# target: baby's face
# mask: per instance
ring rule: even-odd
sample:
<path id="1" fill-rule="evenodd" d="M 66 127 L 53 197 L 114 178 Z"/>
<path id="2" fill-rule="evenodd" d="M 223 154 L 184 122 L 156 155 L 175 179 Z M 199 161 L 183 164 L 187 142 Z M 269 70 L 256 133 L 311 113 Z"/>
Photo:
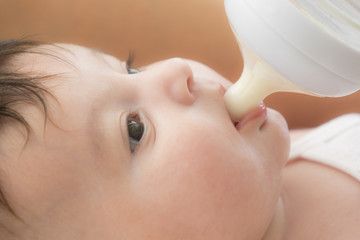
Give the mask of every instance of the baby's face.
<path id="1" fill-rule="evenodd" d="M 128 74 L 125 63 L 107 55 L 78 46 L 61 45 L 72 52 L 49 46 L 52 52 L 67 58 L 74 66 L 47 56 L 34 55 L 25 57 L 26 69 L 43 73 L 65 73 L 60 76 L 47 81 L 46 85 L 58 100 L 48 97 L 50 118 L 44 128 L 43 113 L 31 106 L 22 110 L 34 130 L 25 148 L 21 148 L 23 142 L 12 139 L 9 157 L 0 167 L 6 168 L 4 184 L 15 209 L 31 229 L 45 239 L 226 239 L 259 237 L 264 233 L 273 213 L 280 191 L 280 172 L 288 153 L 288 135 L 285 120 L 276 112 L 268 108 L 267 114 L 256 117 L 236 129 L 225 108 L 222 94 L 231 83 L 201 63 L 179 59 L 172 59 L 156 63 L 140 69 L 138 73 Z"/>

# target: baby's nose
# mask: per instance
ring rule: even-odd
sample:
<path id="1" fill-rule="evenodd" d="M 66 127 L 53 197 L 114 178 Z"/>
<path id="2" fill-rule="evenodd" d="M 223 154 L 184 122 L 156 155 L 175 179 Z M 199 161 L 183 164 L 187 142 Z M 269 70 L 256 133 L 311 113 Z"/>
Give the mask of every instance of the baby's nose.
<path id="1" fill-rule="evenodd" d="M 156 94 L 161 94 L 166 97 L 178 103 L 188 105 L 193 103 L 194 97 L 191 92 L 191 88 L 194 83 L 193 80 L 193 73 L 191 68 L 188 63 L 184 60 L 179 58 L 175 58 L 164 61 L 160 64 L 152 69 L 151 73 L 150 80 L 153 85 L 152 89 L 154 89 Z M 160 89 L 160 92 L 156 91 Z"/>

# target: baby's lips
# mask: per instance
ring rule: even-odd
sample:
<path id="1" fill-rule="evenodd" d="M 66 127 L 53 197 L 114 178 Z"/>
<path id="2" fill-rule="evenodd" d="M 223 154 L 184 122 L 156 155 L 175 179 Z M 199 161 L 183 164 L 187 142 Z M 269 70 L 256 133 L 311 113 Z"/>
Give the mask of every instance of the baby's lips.
<path id="1" fill-rule="evenodd" d="M 249 122 L 253 120 L 261 117 L 266 118 L 267 110 L 266 106 L 265 105 L 262 100 L 262 102 L 256 108 L 248 112 L 237 125 L 236 128 L 239 130 Z"/>

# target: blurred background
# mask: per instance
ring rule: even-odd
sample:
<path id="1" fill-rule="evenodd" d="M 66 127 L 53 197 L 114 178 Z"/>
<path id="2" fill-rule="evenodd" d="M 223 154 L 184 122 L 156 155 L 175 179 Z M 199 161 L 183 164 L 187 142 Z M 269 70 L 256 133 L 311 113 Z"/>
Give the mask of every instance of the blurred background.
<path id="1" fill-rule="evenodd" d="M 197 60 L 206 64 L 234 82 L 239 78 L 242 70 L 242 60 L 240 52 L 230 28 L 225 14 L 223 0 L 74 0 L 0 0 L 0 39 L 29 37 L 33 39 L 54 42 L 62 42 L 73 43 L 100 49 L 123 60 L 127 58 L 129 51 L 134 51 L 136 56 L 134 66 L 140 66 L 158 60 L 174 57 L 182 57 Z M 345 97 L 333 99 L 327 98 L 318 98 L 292 93 L 277 93 L 270 96 L 265 100 L 265 104 L 281 112 L 287 120 L 290 128 L 300 128 L 316 126 L 327 120 L 344 113 L 353 112 L 360 112 L 360 92 Z"/>

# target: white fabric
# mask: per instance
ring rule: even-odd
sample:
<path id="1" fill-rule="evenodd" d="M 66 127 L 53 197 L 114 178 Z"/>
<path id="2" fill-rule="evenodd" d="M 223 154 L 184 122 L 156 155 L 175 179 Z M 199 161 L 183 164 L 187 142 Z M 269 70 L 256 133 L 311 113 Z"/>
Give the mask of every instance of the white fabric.
<path id="1" fill-rule="evenodd" d="M 360 114 L 354 113 L 341 116 L 322 125 L 312 131 L 291 145 L 290 156 L 290 161 L 298 157 L 302 157 L 314 161 L 329 165 L 345 172 L 354 177 L 360 181 Z"/>

